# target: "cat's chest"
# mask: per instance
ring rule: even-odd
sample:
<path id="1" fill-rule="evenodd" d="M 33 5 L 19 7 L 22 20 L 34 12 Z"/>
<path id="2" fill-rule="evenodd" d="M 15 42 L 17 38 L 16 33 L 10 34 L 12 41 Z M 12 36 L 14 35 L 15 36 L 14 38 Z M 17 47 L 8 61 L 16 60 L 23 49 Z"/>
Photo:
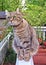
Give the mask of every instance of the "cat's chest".
<path id="1" fill-rule="evenodd" d="M 24 32 L 19 33 L 15 32 L 14 35 L 14 41 L 16 41 L 17 45 L 17 46 L 26 47 L 30 45 L 30 39 L 29 35 L 24 33 Z M 26 40 L 26 44 L 25 42 Z M 27 44 L 27 42 L 28 42 L 28 43 Z"/>
<path id="2" fill-rule="evenodd" d="M 23 22 L 24 26 L 21 27 L 23 28 L 19 29 L 14 29 L 16 28 L 13 29 L 14 37 L 15 41 L 18 43 L 18 47 L 19 45 L 24 47 L 29 45 L 31 43 L 26 44 L 28 43 L 24 43 L 23 45 L 23 42 L 28 41 L 30 42 L 30 36 L 29 31 L 30 33 L 29 28 L 27 22 L 26 25 L 24 21 L 24 24 Z"/>
<path id="3" fill-rule="evenodd" d="M 13 29 L 14 36 L 14 38 L 16 34 L 20 39 L 30 38 L 28 37 L 30 37 L 29 32 L 29 30 L 28 25 L 23 26 L 21 29 Z"/>

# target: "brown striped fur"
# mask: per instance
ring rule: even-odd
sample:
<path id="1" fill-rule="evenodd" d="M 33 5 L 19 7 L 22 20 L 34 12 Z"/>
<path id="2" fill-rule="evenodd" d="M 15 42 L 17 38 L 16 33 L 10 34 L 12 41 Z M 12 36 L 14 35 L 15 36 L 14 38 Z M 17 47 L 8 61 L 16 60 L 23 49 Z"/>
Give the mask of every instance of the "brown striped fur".
<path id="1" fill-rule="evenodd" d="M 23 60 L 27 61 L 31 58 L 30 57 L 36 54 L 38 50 L 39 44 L 39 43 L 37 39 L 35 29 L 34 31 L 33 27 L 30 26 L 26 20 L 22 18 L 22 16 L 20 12 L 16 11 L 17 12 L 13 15 L 12 16 L 12 12 L 10 16 L 11 16 L 10 20 L 12 24 L 13 28 L 14 37 L 12 46 L 15 52 L 16 52 L 19 59 L 21 60 L 25 59 Z"/>

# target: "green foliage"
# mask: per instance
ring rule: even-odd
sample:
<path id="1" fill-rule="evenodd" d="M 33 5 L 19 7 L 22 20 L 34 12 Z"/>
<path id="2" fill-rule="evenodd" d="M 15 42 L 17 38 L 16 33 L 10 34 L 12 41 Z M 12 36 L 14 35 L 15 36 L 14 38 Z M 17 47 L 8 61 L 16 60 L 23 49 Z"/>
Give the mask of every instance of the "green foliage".
<path id="1" fill-rule="evenodd" d="M 9 11 L 15 11 L 19 4 L 19 0 L 0 0 L 0 10 L 4 10 L 3 11 L 7 9 Z"/>
<path id="2" fill-rule="evenodd" d="M 24 11 L 23 9 L 24 17 L 31 25 L 36 25 L 34 26 L 38 25 L 37 26 L 41 25 L 39 26 L 46 24 L 46 0 L 26 0 L 26 5 L 25 3 L 26 6 L 24 7 L 28 8 Z M 22 0 L 0 0 L 0 10 L 6 10 L 7 9 L 9 11 L 15 11 L 17 7 L 20 7 L 21 10 L 23 7 L 21 5 Z"/>
<path id="3" fill-rule="evenodd" d="M 16 59 L 16 55 L 12 49 L 13 48 L 9 49 L 8 49 L 5 60 L 5 63 L 15 63 Z"/>
<path id="4" fill-rule="evenodd" d="M 16 56 L 17 58 L 16 52 L 15 54 L 12 48 L 12 41 L 13 37 L 12 40 L 10 37 L 9 48 L 7 51 L 4 63 L 9 63 L 14 64 L 16 61 Z"/>
<path id="5" fill-rule="evenodd" d="M 30 24 L 36 26 L 40 26 L 46 24 L 46 2 L 45 4 L 46 1 L 44 0 L 27 0 L 26 4 L 26 8 L 28 9 L 24 10 L 23 9 L 24 17 L 29 23 Z M 37 2 L 38 2 L 38 3 L 37 4 Z"/>
<path id="6" fill-rule="evenodd" d="M 46 5 L 45 4 L 46 0 L 26 0 L 26 4 L 32 4 L 42 6 Z"/>
<path id="7" fill-rule="evenodd" d="M 13 32 L 12 26 L 9 26 L 7 29 L 8 34 L 9 32 Z"/>

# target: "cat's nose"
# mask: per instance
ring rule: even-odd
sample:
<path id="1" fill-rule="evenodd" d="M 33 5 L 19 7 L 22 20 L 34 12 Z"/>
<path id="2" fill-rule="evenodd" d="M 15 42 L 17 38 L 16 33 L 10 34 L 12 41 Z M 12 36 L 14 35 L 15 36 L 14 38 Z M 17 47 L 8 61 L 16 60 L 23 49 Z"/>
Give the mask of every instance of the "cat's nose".
<path id="1" fill-rule="evenodd" d="M 12 22 L 13 21 L 13 17 L 9 20 Z"/>

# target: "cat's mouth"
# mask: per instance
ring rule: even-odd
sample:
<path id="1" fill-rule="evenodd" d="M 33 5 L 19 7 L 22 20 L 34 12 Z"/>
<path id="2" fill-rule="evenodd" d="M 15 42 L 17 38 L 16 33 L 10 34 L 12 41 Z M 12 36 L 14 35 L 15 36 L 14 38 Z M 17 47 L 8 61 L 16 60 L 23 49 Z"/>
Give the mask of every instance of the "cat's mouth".
<path id="1" fill-rule="evenodd" d="M 24 21 L 23 20 L 20 22 L 11 22 L 11 26 L 16 27 L 18 27 L 20 25 L 22 25 L 20 24 Z"/>

